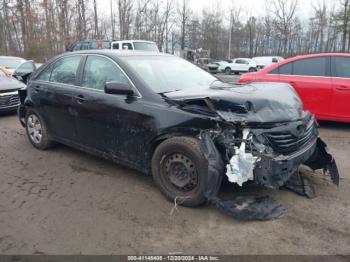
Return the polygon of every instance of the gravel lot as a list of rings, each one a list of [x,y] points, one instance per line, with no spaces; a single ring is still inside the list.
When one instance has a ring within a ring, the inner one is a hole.
[[[350,254],[350,163],[349,159],[350,145],[350,124],[321,123],[321,135],[328,144],[337,160],[341,175],[340,188],[336,187],[320,174],[309,176],[315,186],[317,197],[311,200],[299,196],[289,191],[273,191],[251,186],[241,189],[230,184],[224,185],[222,190],[225,195],[231,196],[256,192],[260,194],[269,194],[289,209],[287,213],[282,219],[265,222],[240,222],[227,217],[208,205],[200,208],[174,208],[173,204],[166,201],[154,185],[151,178],[129,169],[67,147],[60,145],[48,151],[38,151],[31,146],[15,115],[0,116],[0,254],[165,254],[177,252],[200,254]]]

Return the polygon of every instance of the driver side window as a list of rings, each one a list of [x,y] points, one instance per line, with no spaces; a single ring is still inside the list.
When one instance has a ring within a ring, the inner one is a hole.
[[[86,62],[83,75],[82,86],[85,87],[97,90],[104,90],[104,87],[107,82],[115,81],[128,84],[129,82],[127,78],[121,70],[110,60],[106,58],[97,56],[89,56]]]

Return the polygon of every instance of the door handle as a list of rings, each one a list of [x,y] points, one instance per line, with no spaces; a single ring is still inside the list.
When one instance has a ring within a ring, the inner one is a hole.
[[[342,91],[350,91],[350,87],[349,86],[341,85],[342,86],[337,86],[336,89]]]
[[[78,104],[81,104],[85,102],[85,99],[83,95],[79,95],[75,97],[76,100]]]

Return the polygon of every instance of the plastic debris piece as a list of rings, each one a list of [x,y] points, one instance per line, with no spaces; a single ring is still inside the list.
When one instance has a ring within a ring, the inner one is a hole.
[[[234,199],[226,201],[220,200],[219,198],[215,198],[211,199],[211,203],[222,212],[236,219],[241,220],[268,220],[277,219],[281,217],[286,213],[286,209],[280,204],[268,196],[257,197],[253,196],[239,196]]]
[[[293,174],[282,188],[284,188],[294,192],[302,196],[306,196],[306,197],[311,199],[316,197],[316,194],[314,188],[309,180],[302,172],[298,171]]]

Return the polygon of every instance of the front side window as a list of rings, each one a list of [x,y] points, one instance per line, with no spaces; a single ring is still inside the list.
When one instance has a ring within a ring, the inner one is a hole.
[[[279,67],[279,74],[286,75],[292,75],[293,73],[293,62],[286,64]]]
[[[114,43],[112,47],[114,49],[119,49],[119,43]]]
[[[129,82],[127,78],[121,70],[110,60],[106,58],[97,56],[89,56],[87,59],[84,70],[83,77],[82,86],[85,87],[94,89],[99,90],[104,90],[105,83],[113,81],[120,82],[128,84]]]
[[[319,57],[317,58],[304,59],[300,60],[294,61],[293,68],[293,75],[308,76],[326,76],[326,72],[327,58],[325,57]]]
[[[50,79],[51,74],[53,66],[52,64],[47,67],[37,76],[35,80],[47,81],[51,80]]]
[[[350,78],[350,57],[332,57],[333,64],[332,65],[333,76],[335,77],[346,78]]]
[[[77,70],[79,66],[81,58],[81,56],[74,56],[70,57],[66,57],[59,60],[53,65],[53,69],[51,73],[50,81],[53,82],[62,83],[67,84],[74,85],[76,80]]]

